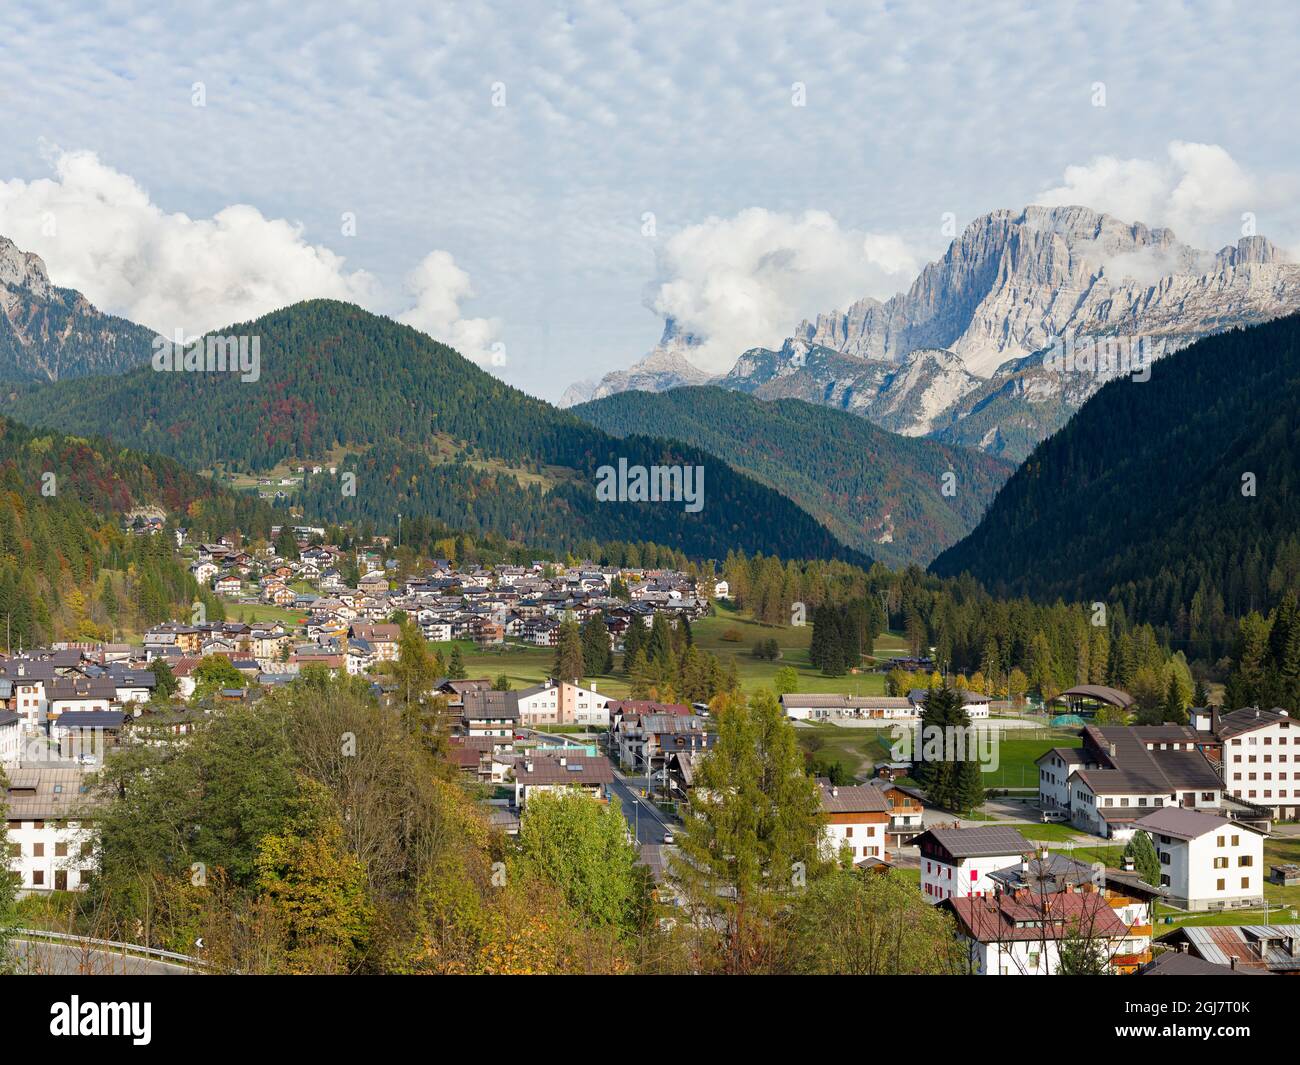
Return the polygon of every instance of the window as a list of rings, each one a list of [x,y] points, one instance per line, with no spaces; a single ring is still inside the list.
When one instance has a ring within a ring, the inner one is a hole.
[[[1239,867],[1251,867],[1253,864],[1253,856],[1249,855],[1240,855],[1238,861]]]
[[[1242,877],[1241,882],[1241,888],[1248,890],[1250,887],[1250,877]]]
[[[1216,881],[1216,889],[1220,891],[1225,890],[1225,880],[1221,878]]]

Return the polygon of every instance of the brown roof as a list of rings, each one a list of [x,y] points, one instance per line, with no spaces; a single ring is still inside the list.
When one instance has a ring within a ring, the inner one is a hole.
[[[1027,898],[1004,894],[991,897],[951,897],[940,903],[953,913],[963,934],[981,942],[1054,940],[1072,932],[1093,937],[1123,937],[1128,930],[1101,893],[1057,892],[1043,895],[1030,894]]]
[[[824,813],[889,812],[889,805],[887,799],[878,788],[865,785],[843,786],[834,786],[827,778],[817,778],[820,792],[821,808]]]
[[[590,757],[582,753],[548,752],[517,758],[515,767],[516,779],[525,786],[554,785],[580,785],[609,784],[614,780],[611,763],[603,756]]]
[[[12,768],[7,773],[8,783],[3,802],[8,820],[52,820],[75,819],[84,811],[89,811],[103,802],[89,784],[88,776],[79,768]]]

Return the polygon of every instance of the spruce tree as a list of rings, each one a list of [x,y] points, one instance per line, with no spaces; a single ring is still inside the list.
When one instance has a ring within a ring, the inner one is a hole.
[[[585,676],[585,666],[583,642],[578,624],[571,616],[567,616],[560,624],[556,654],[552,670],[553,679],[557,682],[565,681],[578,682]]]

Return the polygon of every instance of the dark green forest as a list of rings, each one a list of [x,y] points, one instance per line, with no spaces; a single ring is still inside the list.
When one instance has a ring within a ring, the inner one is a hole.
[[[713,387],[688,387],[661,393],[624,392],[573,408],[575,415],[617,436],[650,431],[704,448],[798,503],[844,541],[891,565],[924,564],[975,526],[992,497],[1014,468],[1010,463],[978,452],[891,433],[854,414],[793,399],[761,401],[741,393]],[[944,495],[944,474],[954,474],[950,495]]]
[[[289,307],[222,333],[261,337],[261,372],[257,382],[243,382],[233,373],[160,373],[146,367],[115,377],[19,390],[6,406],[14,416],[30,424],[108,435],[122,444],[171,456],[193,469],[248,473],[264,471],[287,460],[318,460],[344,452],[340,467],[357,474],[356,495],[345,495],[336,481],[313,480],[302,494],[304,512],[324,521],[393,522],[397,513],[438,519],[470,533],[493,532],[556,550],[586,539],[652,541],[697,557],[722,557],[733,545],[793,557],[834,557],[866,561],[790,501],[699,448],[641,436],[618,440],[572,416],[510,387],[420,332],[344,303],[320,300]],[[595,471],[621,457],[634,465],[702,465],[706,469],[704,510],[690,514],[677,504],[596,502]],[[525,487],[511,469],[545,476],[555,487]]]
[[[273,512],[255,500],[226,491],[184,469],[176,462],[115,447],[101,441],[33,431],[0,417],[0,639],[7,635],[12,647],[28,646],[60,636],[104,638],[188,612],[196,597],[207,601],[209,618],[221,618],[220,603],[198,585],[176,556],[169,530],[157,535],[135,535],[123,529],[122,514],[141,505],[158,506],[173,516],[168,525],[184,524],[199,539],[240,528],[248,535],[269,535]]]
[[[971,535],[939,556],[930,568],[940,576],[969,572],[996,595],[1099,602],[1155,626],[1161,638],[1194,660],[1213,662],[1232,651],[1238,636],[1238,620],[1254,610],[1266,615],[1300,576],[1300,317],[1292,317],[1207,338],[1154,364],[1149,382],[1121,380],[1106,384],[1059,433],[1040,444],[997,496],[984,520]]]

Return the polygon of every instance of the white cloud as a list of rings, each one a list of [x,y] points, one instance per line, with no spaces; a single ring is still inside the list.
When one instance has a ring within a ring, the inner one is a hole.
[[[22,249],[35,252],[45,260],[53,283],[79,290],[100,308],[126,317],[170,336],[179,328],[189,336],[249,319],[308,298],[336,298],[381,311],[387,302],[382,288],[370,272],[346,269],[344,258],[326,247],[306,241],[302,226],[288,220],[264,216],[257,208],[242,203],[222,208],[206,219],[162,210],[136,180],[105,164],[92,151],[48,151],[54,178],[0,182],[0,231]],[[412,275],[416,306],[400,317],[453,346],[466,343],[469,357],[485,358],[497,323],[459,317],[459,301],[472,294],[469,279],[446,251],[432,252]]]
[[[1213,250],[1234,237],[1244,211],[1258,211],[1267,205],[1260,184],[1219,145],[1173,141],[1167,147],[1166,159],[1123,159],[1107,155],[1097,156],[1086,164],[1066,167],[1063,185],[1041,191],[1033,201],[1048,206],[1079,204],[1131,221],[1170,228],[1181,241]]]
[[[504,346],[498,342],[500,323],[497,319],[461,318],[459,303],[474,294],[469,275],[457,265],[449,253],[439,250],[431,253],[407,276],[407,288],[415,300],[415,305],[398,316],[399,320],[443,341],[474,361],[496,365],[505,364]]]
[[[918,263],[899,237],[845,230],[826,212],[812,211],[796,216],[750,207],[727,219],[713,217],[675,233],[658,252],[659,279],[647,302],[661,316],[674,319],[682,331],[694,334],[703,344],[689,356],[705,370],[727,370],[742,351],[755,346],[779,344],[803,318],[845,306],[865,295],[888,296],[911,282]]]

